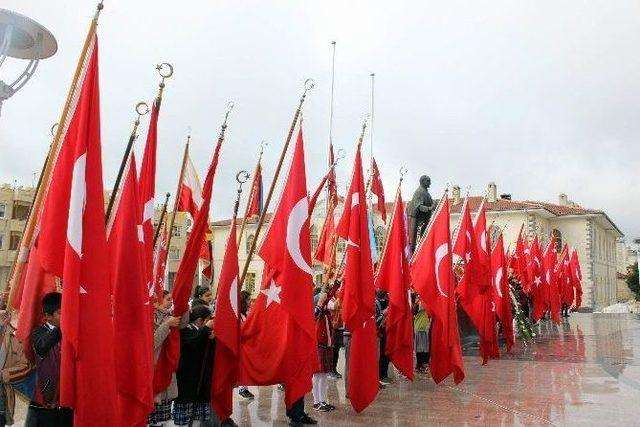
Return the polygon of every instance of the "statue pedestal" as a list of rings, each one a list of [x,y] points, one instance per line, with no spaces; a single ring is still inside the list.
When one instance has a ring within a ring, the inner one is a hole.
[[[457,307],[458,324],[460,335],[460,340],[463,351],[468,350],[479,350],[480,338],[471,320],[463,309],[459,304]]]

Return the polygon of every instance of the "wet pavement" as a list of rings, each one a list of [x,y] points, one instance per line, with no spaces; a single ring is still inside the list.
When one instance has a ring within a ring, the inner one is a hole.
[[[532,343],[525,345],[518,341],[511,354],[503,354],[500,360],[492,360],[485,366],[481,366],[480,358],[470,350],[464,357],[466,379],[456,387],[451,380],[436,386],[427,376],[418,376],[413,383],[396,377],[393,384],[382,390],[373,405],[360,414],[354,413],[344,395],[344,384],[342,380],[329,380],[329,401],[337,406],[337,410],[330,413],[318,413],[310,409],[311,395],[307,399],[307,409],[319,422],[320,426],[422,426],[426,425],[477,426],[530,426],[563,425],[625,426],[640,425],[640,317],[627,314],[575,314],[558,327],[544,322],[534,329],[537,335]],[[275,387],[251,387],[257,398],[252,401],[240,401],[236,395],[234,419],[242,426],[287,425],[282,399],[284,394]]]

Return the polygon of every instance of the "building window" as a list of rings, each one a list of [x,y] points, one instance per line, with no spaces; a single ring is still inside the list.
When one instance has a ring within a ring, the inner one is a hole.
[[[0,203],[0,219],[4,219],[6,216],[6,204],[2,203]]]
[[[21,233],[17,231],[11,231],[10,237],[9,250],[13,251],[18,249],[21,237]]]
[[[167,286],[169,291],[171,291],[173,287],[173,285],[175,278],[176,273],[174,272],[169,272],[167,278]]]
[[[385,244],[386,236],[386,231],[385,227],[381,226],[379,226],[375,228],[374,235],[376,247],[378,254],[381,254],[383,250]]]
[[[255,235],[251,234],[247,237],[245,244],[247,246],[245,247],[247,255],[250,251],[252,246],[255,239]]]
[[[181,227],[176,225],[175,224],[172,228],[172,236],[175,237],[180,237],[181,235]]]
[[[310,228],[311,249],[312,254],[316,252],[317,246],[318,248],[319,238],[317,228],[314,224]]]
[[[30,207],[29,203],[25,202],[15,201],[13,207],[13,214],[12,218],[18,220],[22,221],[27,220],[29,212]]]
[[[555,247],[554,249],[556,253],[560,253],[562,249],[563,244],[562,239],[562,233],[558,230],[553,228],[552,233],[552,234],[555,240]]]
[[[256,276],[256,272],[248,272],[246,275],[244,283],[244,290],[246,290],[251,295],[253,295],[255,291]]]
[[[315,286],[319,288],[323,286],[323,274],[317,274],[315,277]]]
[[[342,253],[345,251],[345,247],[346,245],[344,239],[340,238],[338,240],[337,247],[337,251],[338,253]]]
[[[3,242],[4,234],[0,234],[0,250],[2,250],[3,246]]]
[[[180,256],[180,250],[177,248],[170,248],[169,255],[169,259],[172,260],[179,260]]]

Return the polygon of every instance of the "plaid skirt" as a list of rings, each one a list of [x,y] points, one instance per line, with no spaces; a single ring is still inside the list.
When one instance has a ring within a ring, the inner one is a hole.
[[[196,402],[182,403],[174,402],[172,414],[175,425],[187,425],[192,421],[196,420],[203,421],[208,421],[211,417],[211,411],[209,402]]]
[[[318,353],[320,369],[315,373],[329,373],[333,371],[333,347],[330,347],[318,345]]]
[[[148,419],[148,424],[158,424],[162,423],[171,419],[171,408],[172,400],[162,400],[161,403],[155,403],[154,410],[150,415]]]

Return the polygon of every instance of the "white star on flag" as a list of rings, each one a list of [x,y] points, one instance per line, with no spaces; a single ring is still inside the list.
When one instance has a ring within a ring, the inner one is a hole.
[[[539,276],[535,276],[534,283],[537,287],[538,286],[541,284],[541,277]]]
[[[466,262],[470,262],[471,258],[471,253],[469,252],[467,252],[465,257],[466,261]]]
[[[280,294],[282,287],[277,285],[273,280],[270,283],[269,288],[259,291],[263,294],[266,295],[267,299],[266,306],[267,307],[273,302],[280,304],[281,302],[280,298]]]

